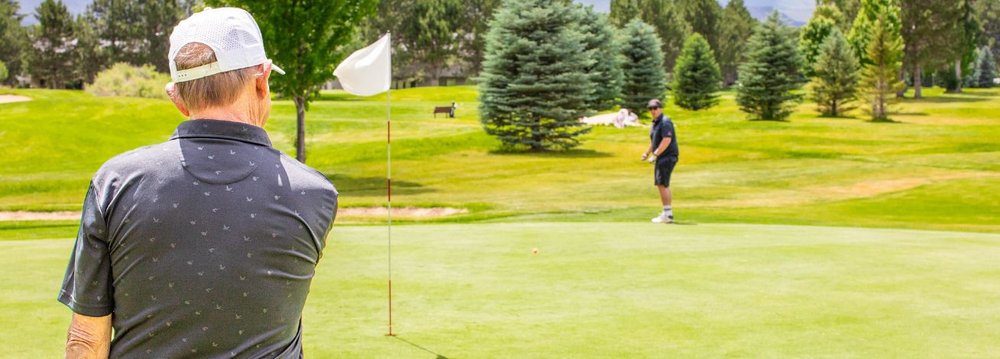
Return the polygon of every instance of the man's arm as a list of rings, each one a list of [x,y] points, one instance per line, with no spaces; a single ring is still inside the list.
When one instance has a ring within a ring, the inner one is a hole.
[[[668,137],[664,137],[661,141],[659,145],[653,152],[654,156],[659,156],[663,154],[669,146],[672,141],[672,138]]]
[[[92,317],[74,313],[72,319],[68,332],[66,345],[65,358],[72,359],[83,359],[108,358],[110,349],[112,324],[111,323],[111,315],[99,317]]]

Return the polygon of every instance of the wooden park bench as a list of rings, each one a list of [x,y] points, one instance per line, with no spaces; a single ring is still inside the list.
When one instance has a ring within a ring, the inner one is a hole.
[[[456,104],[453,102],[451,106],[440,106],[434,107],[434,112],[433,112],[435,119],[437,114],[442,113],[447,114],[449,118],[454,118],[455,114]]]

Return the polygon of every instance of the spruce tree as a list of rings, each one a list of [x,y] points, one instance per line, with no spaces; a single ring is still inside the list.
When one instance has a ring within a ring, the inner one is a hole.
[[[717,55],[725,86],[730,86],[737,81],[738,66],[745,61],[747,42],[757,25],[757,21],[751,16],[744,4],[743,0],[730,0],[723,13],[723,19],[721,23],[719,49]]]
[[[507,0],[496,12],[487,35],[484,68],[479,80],[481,121],[487,133],[497,137],[507,150],[526,148],[535,151],[554,149],[568,149],[579,145],[579,137],[590,130],[577,120],[587,113],[587,100],[591,98],[593,89],[590,76],[583,71],[595,61],[588,58],[584,45],[584,35],[578,31],[577,23],[579,19],[571,4],[552,0]]]
[[[622,31],[622,49],[624,56],[622,67],[624,74],[624,83],[622,91],[622,98],[623,106],[641,115],[648,101],[655,98],[664,100],[666,89],[666,77],[663,67],[663,56],[660,45],[660,40],[651,26],[639,20],[632,20]]]
[[[995,86],[994,79],[997,75],[996,72],[996,62],[991,50],[988,46],[984,46],[980,50],[977,60],[977,66],[975,74],[974,86],[980,88],[991,88]]]
[[[855,100],[858,77],[858,65],[857,60],[841,32],[836,27],[826,39],[819,52],[818,57],[813,67],[814,76],[810,86],[811,99],[817,103],[818,109],[823,115],[837,117],[854,108],[850,103]]]
[[[595,12],[591,6],[578,6],[581,12],[582,19],[579,23],[580,29],[586,37],[585,46],[586,56],[593,61],[592,65],[584,70],[591,76],[591,82],[595,85],[592,96],[588,101],[588,109],[593,110],[603,110],[608,109],[616,105],[621,92],[623,81],[623,73],[621,67],[622,57],[614,29],[610,24],[606,15]]]
[[[866,110],[870,113],[872,121],[889,121],[888,108],[896,99],[895,93],[905,86],[897,77],[902,64],[902,39],[898,32],[894,30],[890,18],[890,14],[883,13],[878,16],[870,28],[869,39],[866,50],[866,57],[869,62],[863,65],[859,89],[868,106]]]
[[[750,120],[784,120],[792,113],[794,103],[801,99],[801,95],[793,92],[801,87],[803,80],[800,72],[801,60],[796,47],[794,35],[790,29],[782,24],[778,13],[774,12],[755,32],[750,41],[748,60],[740,68],[736,100],[741,110],[749,114]]]
[[[718,89],[721,78],[720,70],[710,45],[700,34],[694,32],[687,40],[674,68],[672,88],[675,103],[682,108],[693,110],[701,110],[715,105],[718,101],[716,93]]]

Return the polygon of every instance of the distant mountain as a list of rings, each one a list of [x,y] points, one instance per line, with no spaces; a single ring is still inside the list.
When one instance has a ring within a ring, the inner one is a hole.
[[[22,0],[18,2],[20,6],[18,13],[27,15],[22,21],[22,25],[26,25],[37,24],[38,22],[34,15],[36,9],[44,0]],[[70,13],[75,16],[76,15],[85,12],[88,5],[92,3],[92,0],[63,0],[63,2],[67,7]]]

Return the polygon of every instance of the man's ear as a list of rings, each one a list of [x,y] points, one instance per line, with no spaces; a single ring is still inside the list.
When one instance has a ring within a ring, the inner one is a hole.
[[[176,87],[174,82],[170,82],[165,86],[165,90],[168,96],[178,110],[186,117],[190,117],[190,112],[182,100],[177,92]]]
[[[255,87],[256,93],[259,99],[263,99],[270,96],[269,87],[269,77],[272,70],[272,66],[270,62],[265,63],[260,65],[261,67],[261,73],[256,77],[255,82]]]

